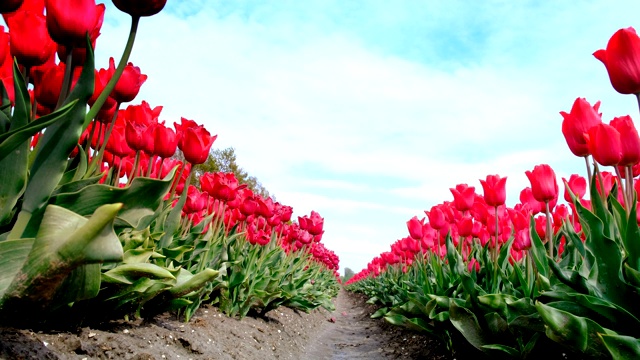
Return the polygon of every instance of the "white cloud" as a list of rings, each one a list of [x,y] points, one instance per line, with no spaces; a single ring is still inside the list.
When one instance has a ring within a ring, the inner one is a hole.
[[[344,252],[343,263],[356,271],[367,264],[353,254],[359,250],[385,248],[406,232],[404,221],[435,204],[452,198],[448,188],[466,182],[482,192],[478,179],[493,173],[508,177],[509,198],[514,199],[528,182],[523,172],[540,163],[549,163],[559,173],[582,172],[583,163],[566,149],[560,130],[560,110],[568,111],[575,97],[584,97],[593,102],[601,98],[606,118],[628,113],[637,118],[633,101],[611,91],[605,69],[590,53],[603,46],[616,28],[632,25],[625,12],[615,21],[615,10],[600,5],[582,4],[591,10],[569,15],[570,9],[552,5],[528,19],[526,10],[510,5],[482,14],[486,19],[504,18],[504,24],[485,24],[491,33],[477,57],[466,66],[442,67],[382,51],[353,31],[336,28],[321,29],[308,25],[296,27],[286,21],[270,22],[235,16],[220,17],[206,8],[185,20],[166,13],[143,19],[131,60],[150,76],[138,99],[165,106],[161,118],[173,122],[183,116],[205,124],[210,131],[219,135],[216,147],[235,146],[239,163],[281,201],[294,207],[300,216],[314,209],[326,218],[327,230],[324,243]],[[98,45],[99,65],[105,66],[107,55],[120,55],[128,31],[126,17],[108,13],[115,18],[105,23]],[[469,29],[459,29],[467,45],[472,47],[475,34]],[[439,9],[451,14],[451,18],[470,14],[458,7]],[[387,178],[403,179],[407,184],[379,184]],[[372,220],[372,212],[386,216],[384,221]]]

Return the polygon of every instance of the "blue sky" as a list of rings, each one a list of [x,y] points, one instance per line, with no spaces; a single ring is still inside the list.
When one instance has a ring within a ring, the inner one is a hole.
[[[640,4],[636,1],[337,1],[198,1],[170,1],[159,15],[142,19],[131,61],[150,76],[134,104],[146,99],[152,106],[164,105],[160,120],[177,121],[183,116],[203,124],[219,137],[213,147],[235,147],[240,165],[259,179],[278,201],[294,207],[294,215],[304,215],[315,209],[325,218],[324,243],[341,257],[341,266],[358,271],[397,239],[407,236],[405,221],[436,204],[453,199],[449,189],[462,182],[482,190],[478,180],[491,173],[507,177],[508,203],[513,205],[528,182],[524,172],[541,163],[549,163],[560,177],[584,172],[582,159],[573,157],[562,138],[560,111],[569,111],[576,97],[584,97],[592,103],[602,99],[603,120],[626,114],[639,118],[634,98],[617,94],[611,87],[604,66],[590,54],[604,46],[615,31],[628,26],[640,27]],[[120,57],[130,21],[109,3],[105,21],[96,49],[97,65],[106,68],[108,56]]]

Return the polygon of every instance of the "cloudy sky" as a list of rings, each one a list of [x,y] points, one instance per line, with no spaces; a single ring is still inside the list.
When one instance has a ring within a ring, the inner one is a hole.
[[[159,15],[142,19],[131,61],[150,77],[136,100],[164,106],[161,119],[171,123],[183,116],[203,124],[218,137],[214,147],[235,147],[239,164],[262,182],[278,201],[294,207],[294,215],[304,215],[315,209],[325,218],[324,243],[341,257],[341,266],[358,271],[396,240],[408,235],[405,221],[452,197],[449,188],[464,182],[482,192],[479,180],[489,174],[507,176],[508,204],[516,204],[520,190],[529,184],[524,172],[543,162],[552,166],[561,178],[575,172],[584,175],[584,162],[571,154],[562,138],[560,111],[569,111],[575,98],[584,97],[592,103],[601,99],[604,121],[626,114],[639,118],[634,98],[617,94],[610,85],[604,66],[591,53],[605,47],[610,36],[621,27],[640,27],[640,4],[636,1],[384,1],[380,0],[236,1],[170,1]],[[97,66],[106,68],[109,56],[120,57],[131,21],[108,2],[105,22],[97,46]]]

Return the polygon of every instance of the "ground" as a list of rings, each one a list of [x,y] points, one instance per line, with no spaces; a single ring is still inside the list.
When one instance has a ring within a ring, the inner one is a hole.
[[[0,358],[5,359],[232,359],[252,360],[281,359],[452,359],[453,355],[438,341],[430,337],[393,326],[381,320],[369,319],[376,307],[365,303],[365,297],[342,290],[336,300],[336,310],[332,312],[320,309],[308,313],[298,312],[283,307],[269,312],[263,317],[246,317],[241,320],[229,318],[214,307],[205,306],[187,323],[177,320],[174,315],[166,313],[147,320],[125,321],[115,321],[97,326],[79,328],[73,331],[34,331],[26,329],[0,328]],[[462,354],[458,354],[457,358],[467,358]]]

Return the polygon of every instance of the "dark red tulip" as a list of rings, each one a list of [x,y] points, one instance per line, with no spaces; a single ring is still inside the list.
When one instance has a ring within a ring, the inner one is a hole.
[[[640,93],[640,40],[634,28],[619,29],[610,39],[605,50],[598,50],[593,55],[605,65],[612,85],[616,91],[622,94],[636,94]]]
[[[156,14],[163,9],[165,5],[167,0],[113,0],[113,4],[120,10],[130,15],[138,17],[143,16],[151,16]]]
[[[112,97],[118,102],[122,103],[129,102],[135,99],[140,90],[141,87],[147,79],[147,75],[141,73],[141,69],[130,62],[126,66],[114,89],[110,95]],[[109,69],[114,73],[116,69],[114,59],[110,58],[110,62]]]
[[[10,46],[11,54],[17,58],[18,63],[30,67],[43,64],[48,61],[56,50],[56,45],[51,38],[47,30],[45,16],[41,13],[37,13],[30,10],[19,10],[7,19],[10,32]]]
[[[4,26],[0,26],[0,67],[8,57],[7,55],[10,54],[9,35],[4,29]]]
[[[238,181],[233,173],[229,172],[227,173],[218,172],[214,173],[206,173],[201,176],[200,180],[202,189],[215,199],[225,201],[231,201],[235,199],[237,195],[237,191],[241,188]]]
[[[87,35],[91,36],[92,33],[99,32],[103,21],[105,8],[104,4],[96,5],[95,0],[45,0],[46,12],[47,10],[46,22],[47,28],[52,39],[57,43],[67,46],[85,47]]]
[[[217,136],[211,136],[209,132],[202,126],[187,128],[182,134],[179,141],[178,146],[183,153],[187,161],[193,164],[203,164],[208,158],[210,149]]]
[[[173,129],[167,127],[162,124],[158,124],[154,130],[154,154],[162,158],[168,158],[174,155],[176,151],[177,147],[178,140],[177,135]]]

